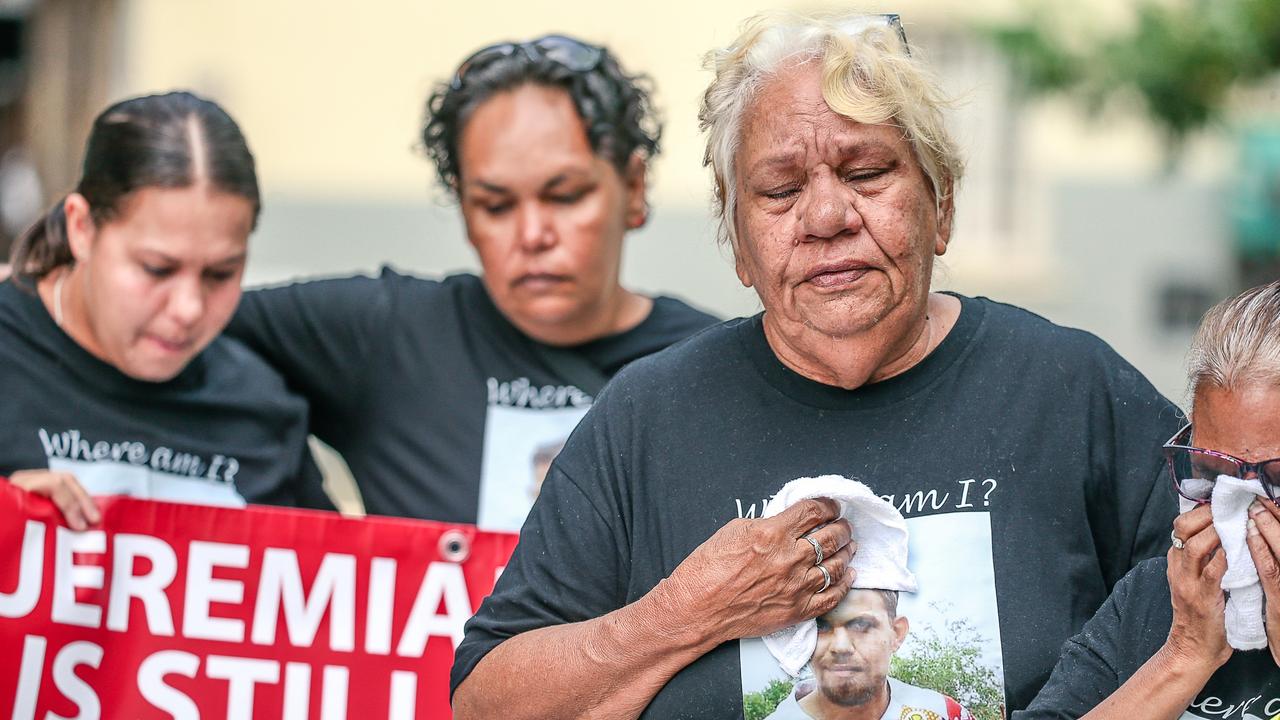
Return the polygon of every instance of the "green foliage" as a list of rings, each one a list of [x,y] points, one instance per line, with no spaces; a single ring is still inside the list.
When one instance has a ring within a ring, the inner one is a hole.
[[[781,702],[786,698],[793,688],[793,682],[784,680],[774,679],[761,691],[743,694],[743,707],[745,720],[763,720],[774,711]]]
[[[1069,92],[1094,111],[1116,94],[1135,94],[1141,98],[1151,119],[1162,128],[1175,149],[1188,134],[1223,119],[1231,88],[1249,86],[1274,75],[1280,67],[1280,3],[1275,0],[1139,0],[1135,25],[1123,35],[1103,36],[1094,30],[1081,46],[1072,50],[1060,31],[1069,16],[1079,20],[1080,6],[1060,0],[1058,5],[1040,3],[1022,23],[985,29],[987,33],[1010,58],[1023,88],[1032,94]]]
[[[931,628],[918,634],[913,628],[914,647],[910,656],[896,655],[891,659],[890,676],[907,683],[941,692],[960,702],[979,720],[1003,720],[1003,697],[1000,680],[992,669],[981,663],[981,645],[979,636],[963,619],[947,622],[945,638]]]

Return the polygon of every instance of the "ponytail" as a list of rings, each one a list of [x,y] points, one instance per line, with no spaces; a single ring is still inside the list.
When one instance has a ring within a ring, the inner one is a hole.
[[[14,281],[23,286],[29,280],[38,280],[59,267],[72,264],[74,260],[67,235],[64,205],[65,197],[57,202],[43,217],[37,220],[16,239],[11,249],[9,260]]]

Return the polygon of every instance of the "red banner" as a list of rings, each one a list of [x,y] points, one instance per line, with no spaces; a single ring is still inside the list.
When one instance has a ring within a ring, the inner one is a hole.
[[[384,518],[352,519],[329,513],[260,507],[226,509],[111,497],[99,499],[104,521],[92,531],[70,532],[50,502],[0,482],[0,719],[33,720],[48,718],[250,718],[395,720],[449,718],[448,674],[463,625],[492,587],[516,542],[515,534],[481,532],[470,526]]]

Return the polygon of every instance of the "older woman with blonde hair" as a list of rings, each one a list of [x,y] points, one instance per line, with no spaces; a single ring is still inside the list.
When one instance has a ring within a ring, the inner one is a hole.
[[[1192,395],[1192,421],[1164,446],[1184,511],[1173,523],[1172,546],[1165,557],[1146,560],[1128,574],[1081,633],[1066,643],[1061,659],[1048,684],[1022,718],[1147,718],[1154,720],[1204,716],[1273,718],[1280,713],[1280,486],[1280,281],[1252,289],[1213,308],[1204,318],[1190,352],[1189,379]]]
[[[756,519],[757,505],[793,478],[835,475],[858,479],[900,509],[912,531],[912,569],[919,580],[919,632],[976,663],[970,670],[1012,709],[1024,708],[1047,677],[1061,642],[1079,629],[1130,567],[1166,548],[1175,504],[1162,475],[1158,444],[1179,426],[1179,412],[1098,338],[989,300],[930,291],[933,260],[948,250],[962,162],[943,125],[944,100],[917,53],[910,52],[897,16],[765,16],[755,19],[732,45],[708,57],[715,76],[701,110],[722,225],[741,282],[757,290],[764,312],[723,324],[625,369],[604,392],[552,466],[510,564],[472,621],[456,654],[453,680],[456,717],[742,718],[751,677],[772,659],[747,652],[754,639],[830,611],[855,581],[849,563],[865,539],[829,498],[804,499],[780,514]],[[854,684],[868,684],[856,652],[830,669]],[[865,702],[845,715],[878,719],[887,707]]]

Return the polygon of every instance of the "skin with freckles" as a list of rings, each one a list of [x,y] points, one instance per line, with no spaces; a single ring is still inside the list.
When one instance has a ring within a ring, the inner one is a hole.
[[[459,197],[468,235],[482,266],[486,289],[503,315],[525,334],[551,345],[572,345],[632,328],[647,316],[653,301],[621,287],[619,277],[624,233],[642,226],[646,220],[644,160],[634,155],[624,175],[612,163],[593,152],[583,124],[568,93],[560,89],[530,84],[494,95],[479,106],[465,124],[459,141],[460,175]]]
[[[57,305],[53,292],[63,274],[61,297],[64,331],[89,352],[132,378],[153,382],[171,380],[224,329],[239,301],[248,240],[254,221],[253,204],[246,198],[199,183],[185,188],[146,187],[128,194],[114,216],[99,224],[91,218],[88,204],[81,195],[72,193],[65,202],[68,240],[76,263],[41,278],[37,290],[52,315]]]
[[[809,63],[786,69],[765,84],[744,116],[742,139],[736,156],[738,200],[734,218],[738,236],[734,262],[741,282],[755,289],[765,309],[764,329],[772,350],[792,369],[818,382],[850,388],[896,375],[921,361],[945,336],[959,315],[959,300],[928,292],[934,259],[946,251],[951,225],[951,204],[938,208],[933,190],[900,130],[888,124],[871,125],[855,122],[830,110],[821,94],[820,65]]]

